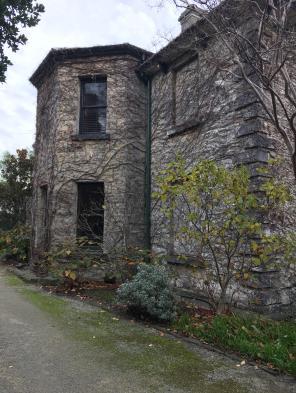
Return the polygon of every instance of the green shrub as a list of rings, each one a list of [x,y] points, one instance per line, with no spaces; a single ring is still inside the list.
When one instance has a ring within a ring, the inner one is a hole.
[[[0,232],[0,257],[7,259],[12,259],[18,262],[28,262],[29,257],[30,241],[30,232],[28,227],[24,226],[18,226],[11,230],[7,231]]]
[[[179,157],[176,161],[169,164],[159,178],[159,191],[153,194],[161,208],[163,213],[170,219],[174,216],[174,234],[180,246],[188,250],[188,246],[198,251],[195,256],[203,265],[203,285],[213,310],[218,313],[223,313],[229,309],[236,297],[238,286],[244,285],[253,274],[254,267],[263,265],[266,270],[278,268],[283,269],[288,268],[283,258],[277,258],[287,253],[283,246],[282,238],[278,238],[276,225],[274,225],[274,234],[266,234],[262,222],[262,216],[274,214],[278,217],[285,211],[287,202],[292,199],[287,186],[272,177],[272,166],[268,170],[268,179],[261,188],[262,194],[251,193],[251,179],[248,169],[244,166],[228,168],[209,160],[203,160],[188,168],[188,161]],[[293,246],[289,251],[293,258]]]
[[[176,310],[174,298],[169,283],[169,277],[166,269],[162,266],[140,264],[137,269],[137,273],[132,280],[121,285],[117,292],[118,296],[119,302],[127,305],[129,310],[135,315],[149,317],[152,319],[160,321],[170,321],[174,319],[176,314]]]

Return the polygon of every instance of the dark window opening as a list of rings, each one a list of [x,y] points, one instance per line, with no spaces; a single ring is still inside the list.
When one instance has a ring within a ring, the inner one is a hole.
[[[41,223],[43,228],[46,228],[48,225],[48,189],[47,185],[40,187],[41,193],[41,212],[42,216]]]
[[[107,82],[106,77],[94,77],[90,78],[85,78],[81,79],[81,96],[80,117],[80,121],[79,134],[106,133],[106,124],[107,102]]]
[[[77,234],[78,237],[85,237],[88,239],[97,241],[101,243],[103,239],[104,221],[104,183],[99,182],[93,183],[85,182],[87,183],[78,183],[78,211]]]
[[[41,195],[40,202],[41,215],[40,224],[41,227],[40,230],[42,241],[44,244],[44,246],[46,246],[48,242],[49,221],[48,202],[48,187],[49,186],[45,185],[40,187],[40,191]]]

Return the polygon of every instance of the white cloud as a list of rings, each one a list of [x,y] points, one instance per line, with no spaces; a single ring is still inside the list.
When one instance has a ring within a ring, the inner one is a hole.
[[[70,47],[102,45],[128,42],[152,51],[156,37],[169,34],[176,35],[179,31],[178,20],[178,13],[169,0],[165,1],[164,7],[160,9],[155,7],[151,7],[155,0],[44,0],[40,0],[45,6],[46,10],[38,26],[25,30],[28,40],[27,44],[18,51],[10,56],[14,64],[7,72],[7,83],[0,85],[0,154],[6,151],[14,152],[17,148],[30,147],[34,140],[35,128],[36,90],[28,80],[31,75],[52,47]]]

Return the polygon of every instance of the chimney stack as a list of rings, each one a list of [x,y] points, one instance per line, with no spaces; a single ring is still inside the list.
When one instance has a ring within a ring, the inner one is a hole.
[[[180,23],[182,32],[184,31],[199,21],[207,12],[203,9],[199,7],[194,4],[190,4],[186,9],[180,16],[178,20]]]

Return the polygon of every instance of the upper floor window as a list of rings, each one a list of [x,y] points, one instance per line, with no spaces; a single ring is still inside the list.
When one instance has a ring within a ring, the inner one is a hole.
[[[90,77],[81,79],[81,94],[80,117],[80,123],[79,132],[80,134],[97,133],[106,133],[106,122],[107,100],[107,81],[106,77],[100,77]]]
[[[173,73],[173,88],[174,116],[174,122],[175,126],[183,125],[189,122],[194,122],[198,116],[199,108],[199,87],[200,81],[198,60],[194,60],[184,64],[175,69]]]

